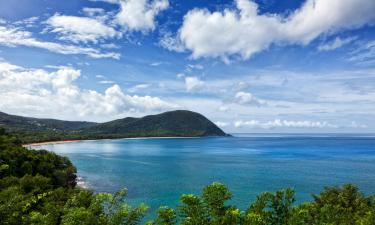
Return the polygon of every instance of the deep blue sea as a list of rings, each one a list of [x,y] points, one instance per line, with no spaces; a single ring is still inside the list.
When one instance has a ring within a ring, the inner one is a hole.
[[[248,134],[238,134],[233,137],[189,138],[181,139],[128,139],[87,141],[63,144],[45,145],[40,147],[69,157],[77,167],[79,175],[92,190],[103,192],[113,192],[125,187],[129,189],[128,202],[133,203],[143,202],[151,206],[152,211],[160,205],[177,206],[181,193],[200,193],[202,188],[214,181],[223,182],[229,187],[234,196],[232,202],[244,210],[259,193],[266,191],[275,191],[279,189],[290,187],[295,189],[297,202],[311,200],[311,194],[320,192],[324,186],[334,186],[350,183],[357,184],[365,194],[375,193],[375,135],[344,135],[326,134],[312,135]]]

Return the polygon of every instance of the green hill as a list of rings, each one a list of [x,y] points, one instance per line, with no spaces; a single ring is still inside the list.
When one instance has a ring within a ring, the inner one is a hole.
[[[23,117],[0,113],[0,127],[3,127],[9,131],[14,133],[25,143],[48,141],[69,140],[94,139],[111,138],[142,137],[191,137],[214,136],[227,136],[224,132],[212,122],[202,115],[194,112],[183,110],[176,110],[155,115],[151,115],[140,118],[134,118],[130,117],[111,121],[104,123],[82,122],[78,121],[75,122],[50,119],[40,119],[28,117]]]
[[[225,136],[226,134],[222,130],[209,120],[202,115],[194,112],[182,110],[177,110],[154,115],[147,116],[140,118],[127,118],[113,121],[86,128],[81,130],[83,133],[93,135],[98,135],[102,137],[146,137],[159,136],[166,137],[171,136],[186,137],[209,136]]]
[[[67,121],[52,119],[41,119],[29,117],[25,117],[12,115],[0,112],[0,126],[5,127],[8,131],[15,132],[33,132],[56,131],[62,131],[60,132],[67,131],[76,130],[96,125],[97,123],[90,122],[72,121]]]

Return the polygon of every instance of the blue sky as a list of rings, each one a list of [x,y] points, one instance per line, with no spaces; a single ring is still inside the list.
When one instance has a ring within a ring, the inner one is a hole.
[[[375,132],[375,2],[371,0],[310,0],[296,1],[258,0],[173,1],[169,0],[74,0],[59,1],[42,0],[0,1],[0,93],[2,97],[0,110],[12,114],[73,120],[107,121],[128,116],[140,116],[178,109],[187,109],[202,113],[228,132]]]

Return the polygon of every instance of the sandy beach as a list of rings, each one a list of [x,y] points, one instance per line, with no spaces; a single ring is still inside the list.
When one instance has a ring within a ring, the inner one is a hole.
[[[34,146],[49,145],[56,144],[60,144],[69,143],[76,142],[85,141],[83,140],[67,140],[63,141],[58,141],[42,142],[36,143],[24,144],[23,147],[27,147],[26,148]]]
[[[85,141],[90,141],[109,140],[120,140],[125,139],[129,140],[146,139],[176,139],[195,138],[201,138],[199,137],[131,137],[133,138],[128,138],[110,139],[98,139],[80,140],[72,140],[58,141],[40,142],[36,143],[24,144],[23,147],[30,148],[34,146],[50,145],[61,144],[71,143]]]

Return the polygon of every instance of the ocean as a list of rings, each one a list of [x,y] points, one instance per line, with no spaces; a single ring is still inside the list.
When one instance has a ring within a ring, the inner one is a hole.
[[[97,192],[114,192],[126,187],[128,191],[127,202],[134,204],[143,202],[150,206],[153,212],[161,205],[176,206],[179,202],[180,195],[186,193],[200,194],[203,187],[215,181],[221,182],[227,185],[233,194],[233,199],[228,203],[235,204],[242,209],[246,209],[249,205],[261,192],[277,190],[290,187],[295,189],[297,203],[312,200],[311,194],[317,194],[326,186],[337,186],[347,183],[354,183],[366,194],[375,193],[375,135],[319,134],[234,134],[234,137],[183,138],[157,139],[126,139],[87,141],[50,145],[45,145],[37,147],[56,152],[61,155],[68,156],[77,167],[80,183]]]

